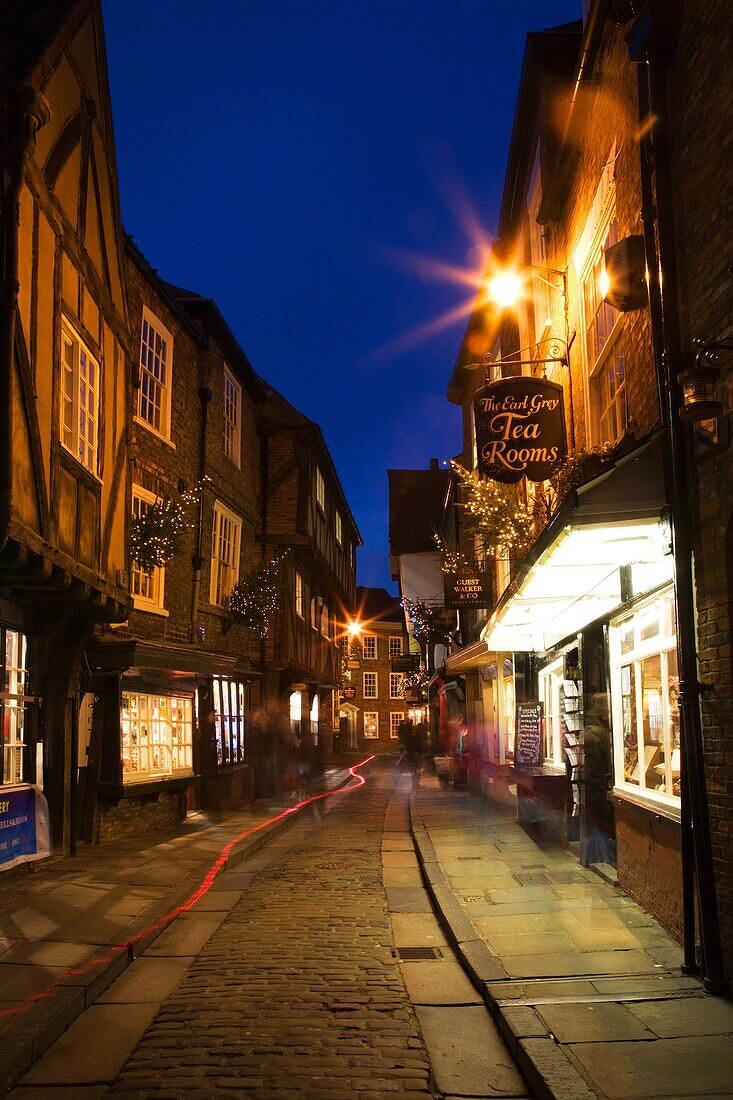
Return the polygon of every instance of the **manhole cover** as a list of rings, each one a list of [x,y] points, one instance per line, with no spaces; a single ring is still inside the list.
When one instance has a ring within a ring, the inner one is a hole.
[[[512,876],[521,886],[541,885],[545,885],[549,884],[550,880],[549,876],[545,873],[541,872],[527,872],[525,873],[516,873]]]
[[[549,873],[548,877],[551,882],[555,884],[567,885],[572,884],[584,884],[587,880],[580,874],[576,872],[556,872],[554,873]]]
[[[394,954],[402,961],[434,961],[443,957],[440,949],[432,947],[400,947],[395,949]]]

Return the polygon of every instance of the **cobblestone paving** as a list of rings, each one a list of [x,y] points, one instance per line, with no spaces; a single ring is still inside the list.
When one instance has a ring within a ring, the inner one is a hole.
[[[397,964],[392,954],[389,918],[381,873],[380,850],[386,806],[395,786],[396,772],[370,769],[366,787],[338,799],[340,804],[304,835],[303,844],[290,850],[279,863],[261,871],[197,958],[183,981],[165,1002],[138,1047],[121,1070],[110,1092],[117,1097],[186,1098],[240,1096],[268,1099],[306,1097],[310,1100],[432,1096],[426,1050]]]

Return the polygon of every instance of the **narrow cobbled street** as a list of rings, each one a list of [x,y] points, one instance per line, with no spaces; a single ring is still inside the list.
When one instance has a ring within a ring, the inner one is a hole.
[[[69,1030],[10,1095],[15,1100],[61,1095],[188,1098],[225,1096],[329,1098],[406,1096],[437,1096],[430,1060],[394,945],[389,895],[400,942],[443,944],[436,956],[450,956],[421,886],[408,826],[410,779],[389,762],[366,769],[366,786],[304,810],[295,825],[245,863],[221,875],[191,913],[181,915],[107,992]],[[525,1088],[503,1052],[501,1074],[508,1085],[489,1095],[525,1095]],[[450,974],[460,993],[439,999],[477,1001],[462,973]]]

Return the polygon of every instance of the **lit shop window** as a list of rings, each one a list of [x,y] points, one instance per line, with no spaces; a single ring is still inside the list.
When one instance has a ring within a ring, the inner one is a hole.
[[[223,393],[224,445],[224,452],[231,461],[238,467],[240,466],[241,446],[240,442],[241,434],[241,408],[242,388],[229,370],[224,366]]]
[[[243,683],[215,677],[213,681],[214,725],[217,765],[222,766],[240,763],[245,760],[246,750],[246,731],[245,688]]]
[[[238,582],[242,520],[217,501],[214,508],[214,519],[212,544],[210,603],[222,607],[227,607],[232,590]]]
[[[62,324],[61,439],[63,445],[87,470],[96,475],[98,468],[98,432],[100,371],[96,359],[64,319]]]
[[[2,773],[0,782],[6,784],[21,783],[23,778],[24,721],[25,694],[27,679],[27,641],[25,635],[15,631],[3,629],[0,633],[2,637],[3,669],[3,694],[0,704],[2,715],[3,743]]]
[[[130,782],[160,778],[192,771],[192,700],[188,698],[150,695],[138,692],[122,692],[121,724],[123,781]]]
[[[673,593],[670,589],[626,617],[611,624],[610,634],[613,726],[615,750],[616,787],[676,805],[680,795],[680,734],[678,704],[679,685]]]
[[[149,573],[142,570],[137,562],[133,560],[131,571],[131,590],[134,606],[140,610],[159,611],[163,609],[165,571],[165,567],[156,567]],[[133,485],[132,496],[133,518],[138,519],[146,513],[150,507],[156,504],[159,499],[152,493],[137,485]]]
[[[171,372],[173,339],[171,334],[158,318],[144,307],[141,336],[140,369],[137,416],[146,426],[166,439],[170,437]]]
[[[399,726],[404,721],[405,713],[401,711],[399,712],[390,712],[390,739],[395,740],[399,739]]]
[[[403,641],[401,636],[389,636],[389,655],[390,659],[402,655],[402,649]]]
[[[375,699],[378,697],[377,690],[377,673],[365,672],[363,675],[363,699]]]
[[[389,683],[390,699],[400,699],[404,697],[404,673],[389,673]]]
[[[377,712],[364,712],[364,738],[374,739],[378,737],[379,716]]]
[[[364,659],[377,659],[377,637],[373,635],[364,635],[362,642],[362,654]]]

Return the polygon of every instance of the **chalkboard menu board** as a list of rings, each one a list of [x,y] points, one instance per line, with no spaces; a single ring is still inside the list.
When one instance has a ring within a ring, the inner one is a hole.
[[[525,702],[517,704],[516,723],[515,756],[515,765],[534,766],[540,766],[543,758],[542,731],[543,702]]]

